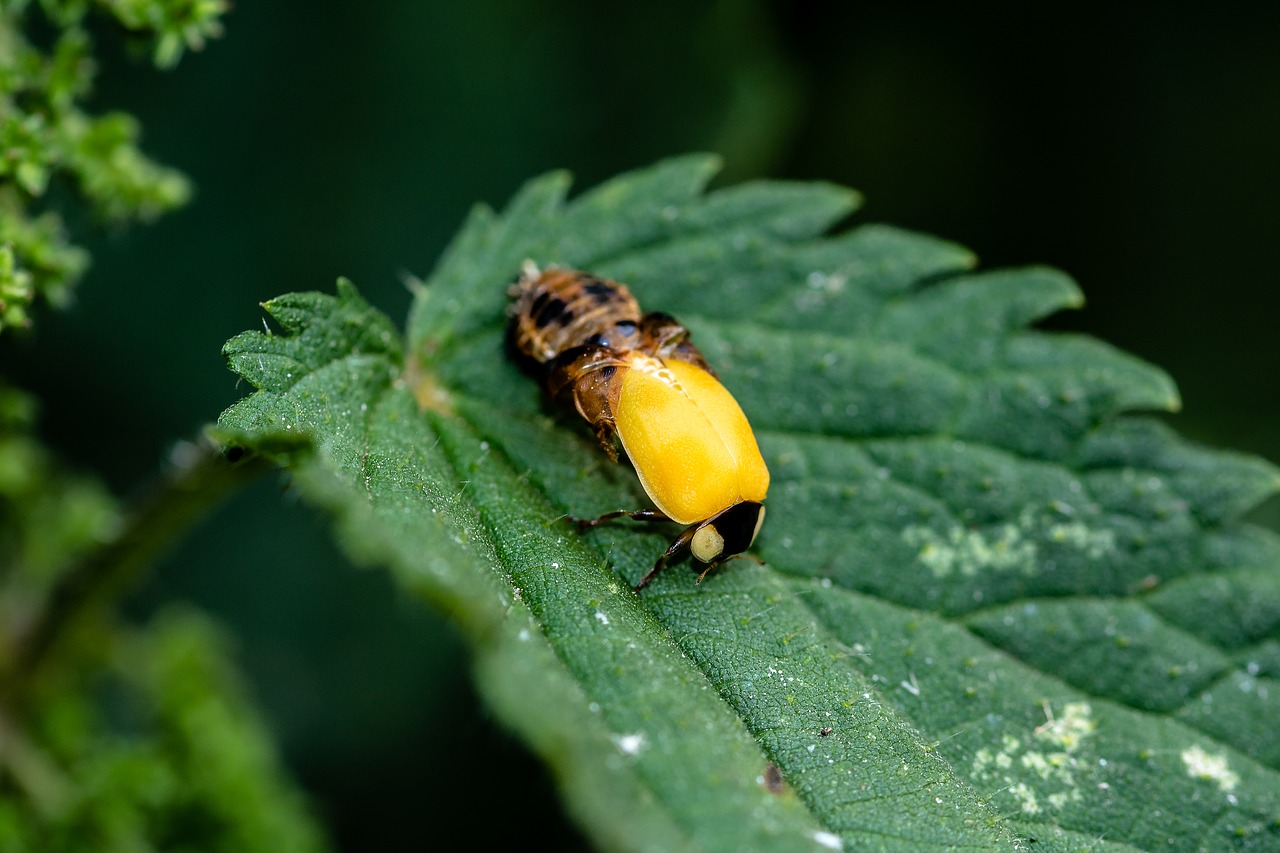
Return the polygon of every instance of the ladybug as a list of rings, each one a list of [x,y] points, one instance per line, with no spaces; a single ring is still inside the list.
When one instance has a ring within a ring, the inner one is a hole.
[[[620,444],[656,509],[610,512],[593,519],[575,519],[582,530],[622,516],[643,521],[670,521],[686,526],[634,588],[641,591],[668,563],[690,554],[701,571],[699,580],[713,567],[749,549],[761,527],[770,476],[746,416],[689,338],[689,331],[667,313],[643,313],[626,285],[577,270],[553,267],[543,271],[528,261],[511,291],[511,339],[516,350],[538,369],[552,398],[570,395],[579,414],[593,426],[600,447],[616,462]]]

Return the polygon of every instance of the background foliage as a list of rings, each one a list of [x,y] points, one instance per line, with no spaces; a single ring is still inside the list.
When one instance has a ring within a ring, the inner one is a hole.
[[[92,110],[128,109],[141,119],[146,151],[186,172],[197,189],[196,205],[143,230],[93,232],[94,265],[70,313],[41,316],[35,337],[0,343],[9,377],[41,398],[40,431],[72,462],[126,494],[185,436],[241,393],[215,354],[224,339],[259,322],[254,304],[284,291],[324,286],[346,273],[391,317],[404,317],[409,301],[398,276],[426,272],[474,199],[502,202],[527,175],[569,165],[582,186],[679,149],[721,150],[733,179],[761,174],[838,180],[865,191],[869,217],[946,236],[976,249],[987,266],[1043,261],[1068,270],[1082,283],[1090,307],[1053,323],[1091,331],[1164,367],[1178,380],[1186,412],[1174,420],[1183,432],[1278,459],[1274,271],[1266,246],[1276,230],[1279,67],[1275,11],[1243,6],[1174,14],[1155,4],[1132,5],[1101,22],[1033,11],[1016,20],[954,9],[925,16],[887,10],[819,13],[788,4],[659,4],[608,13],[584,2],[449,7],[405,2],[314,14],[314,3],[240,4],[226,20],[228,38],[165,77],[126,61],[127,42],[108,30]],[[237,500],[168,560],[131,606],[139,618],[177,597],[211,609],[233,628],[251,686],[294,769],[342,840],[360,840],[374,827],[410,846],[433,831],[420,817],[424,801],[444,814],[486,814],[495,800],[545,826],[559,813],[540,771],[476,708],[452,633],[414,604],[398,598],[382,574],[354,572],[331,549],[323,523],[305,509],[281,515],[278,484],[265,482]],[[478,799],[466,771],[495,762],[505,768]],[[495,838],[525,821],[472,821]],[[1275,521],[1275,501],[1260,516]]]

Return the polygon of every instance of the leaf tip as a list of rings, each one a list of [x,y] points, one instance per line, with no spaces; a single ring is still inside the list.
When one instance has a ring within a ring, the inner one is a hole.
[[[1068,287],[1063,299],[1063,308],[1070,310],[1078,310],[1083,308],[1086,304],[1087,300],[1083,291],[1073,279],[1067,278]]]
[[[398,276],[405,289],[416,299],[421,297],[425,294],[426,286],[426,282],[419,276],[407,270],[402,270]]]
[[[677,168],[687,168],[690,172],[698,173],[708,179],[722,170],[724,166],[724,158],[719,154],[712,152],[692,152],[674,156],[659,162],[659,166],[673,166]]]
[[[518,222],[532,214],[535,218],[557,209],[563,204],[573,181],[572,173],[566,169],[555,169],[539,175],[526,182],[511,199],[503,210],[503,216],[509,228],[513,222]]]
[[[1182,401],[1180,392],[1174,379],[1166,372],[1153,366],[1149,366],[1155,376],[1155,381],[1158,388],[1155,402],[1158,409],[1172,413],[1176,413],[1182,411]]]
[[[338,295],[342,301],[347,301],[353,298],[359,298],[359,293],[353,282],[345,276],[338,276],[336,283],[336,290]]]

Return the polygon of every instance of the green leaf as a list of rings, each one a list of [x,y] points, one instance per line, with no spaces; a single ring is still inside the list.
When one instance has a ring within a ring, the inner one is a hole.
[[[336,296],[298,293],[266,304],[283,333],[245,332],[226,346],[232,366],[258,389],[221,416],[226,440],[270,454],[292,470],[303,493],[335,514],[345,546],[361,561],[381,563],[465,628],[475,648],[477,681],[497,713],[555,768],[569,809],[600,846],[611,849],[984,849],[1036,844],[1036,849],[1271,849],[1280,843],[1280,759],[1270,733],[1280,697],[1280,537],[1240,522],[1240,514],[1280,486],[1276,469],[1257,460],[1193,447],[1156,422],[1126,412],[1177,407],[1174,384],[1160,371],[1092,339],[1033,331],[1026,324],[1082,301],[1077,287],[1059,272],[1037,268],[974,274],[969,252],[942,241],[875,224],[823,236],[858,203],[855,194],[832,185],[756,183],[704,193],[715,160],[688,156],[620,177],[569,202],[563,173],[531,181],[501,214],[477,207],[431,277],[418,287],[405,341],[343,281]],[[672,534],[625,523],[578,535],[558,518],[646,505],[633,473],[600,454],[588,430],[504,357],[505,288],[526,258],[584,268],[629,282],[645,307],[678,315],[752,419],[773,479],[757,563],[740,559],[704,579],[673,567],[638,596],[630,591]]]
[[[185,50],[201,50],[207,39],[221,37],[222,27],[219,17],[227,11],[230,4],[225,0],[99,0],[100,4],[114,16],[121,25],[154,41],[153,60],[158,67],[169,69],[176,65]]]
[[[70,243],[60,215],[44,197],[52,179],[62,174],[74,184],[97,217],[115,224],[150,220],[185,203],[192,192],[186,177],[147,158],[139,148],[140,127],[133,117],[120,111],[92,117],[81,108],[91,91],[95,70],[91,40],[82,22],[91,5],[83,2],[0,2],[0,195],[0,328],[30,326],[29,306],[40,297],[57,306],[69,302],[70,291],[89,265],[86,251]],[[219,17],[227,8],[226,0],[100,0],[97,4],[127,30],[152,44],[156,65],[172,68],[185,49],[198,49],[222,31]]]

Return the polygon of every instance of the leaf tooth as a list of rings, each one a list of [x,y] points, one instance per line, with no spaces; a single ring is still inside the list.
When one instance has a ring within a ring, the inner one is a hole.
[[[857,191],[831,183],[787,181],[757,181],[716,190],[707,195],[701,204],[694,206],[682,221],[682,229],[699,231],[741,223],[755,231],[766,233],[778,239],[790,242],[819,237],[830,227],[853,212],[861,205],[862,197]]]
[[[289,355],[264,348],[248,348],[231,352],[224,349],[230,369],[260,390],[274,392],[284,391],[309,372],[312,368]],[[270,339],[259,333],[245,333],[259,335],[260,340],[269,341]]]
[[[1127,418],[1110,423],[1091,433],[1081,447],[1078,463],[1085,468],[1122,467],[1145,471],[1164,476],[1180,499],[1185,500],[1202,524],[1218,525],[1238,517],[1280,491],[1280,468],[1258,457],[1200,446],[1182,439],[1166,424],[1150,418]]]
[[[601,265],[610,257],[667,236],[680,228],[679,222],[689,206],[697,206],[703,203],[699,196],[706,184],[720,167],[720,159],[715,155],[693,154],[667,159],[647,168],[624,174],[582,194],[569,205],[548,248],[562,262],[593,269]]]
[[[979,369],[998,354],[998,349],[980,344],[1009,334],[1064,308],[1076,308],[1083,304],[1083,295],[1076,283],[1063,272],[1049,267],[1029,267],[1021,269],[987,271],[951,277],[929,283],[910,298],[888,304],[875,325],[876,334],[884,338],[911,342],[924,351],[944,355],[950,360]]]

